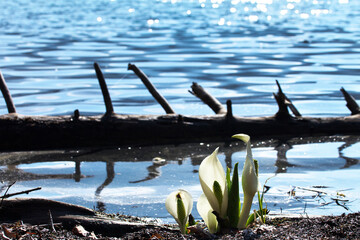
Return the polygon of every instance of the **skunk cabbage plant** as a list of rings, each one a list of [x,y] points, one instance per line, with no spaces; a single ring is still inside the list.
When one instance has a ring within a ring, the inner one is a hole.
[[[199,167],[199,177],[200,183],[203,193],[198,200],[197,205],[197,209],[211,233],[215,233],[232,228],[244,229],[248,223],[254,219],[254,214],[249,217],[250,212],[254,195],[259,192],[258,169],[257,161],[253,159],[251,150],[250,137],[245,134],[237,134],[231,137],[244,141],[246,144],[246,157],[241,178],[244,197],[242,205],[240,201],[239,186],[238,163],[235,164],[233,173],[231,178],[230,173],[230,169],[227,169],[226,174],[217,156],[219,147],[214,152],[203,160]],[[170,194],[166,200],[165,204],[168,211],[175,219],[178,223],[182,233],[186,233],[186,227],[193,204],[191,195],[187,192],[183,190],[179,190]],[[262,197],[259,198],[260,213],[266,212],[266,209],[262,209]]]
[[[244,141],[247,145],[246,149],[247,153],[242,175],[242,185],[244,196],[242,207],[240,202],[239,189],[238,162],[235,164],[232,179],[230,177],[230,169],[228,169],[226,175],[219,160],[217,157],[218,148],[209,156],[204,159],[200,165],[199,170],[199,176],[202,189],[204,193],[198,200],[197,208],[199,213],[204,220],[208,227],[210,232],[221,231],[227,228],[233,228],[244,229],[248,220],[253,198],[259,188],[258,175],[252,155],[251,149],[250,138],[247,134],[237,134],[232,137]]]
[[[193,205],[193,201],[192,197],[187,191],[180,189],[171,193],[170,193],[165,202],[165,205],[167,210],[174,218],[179,225],[181,231],[184,235],[186,232],[186,225],[188,222],[189,218],[189,214],[190,216]]]

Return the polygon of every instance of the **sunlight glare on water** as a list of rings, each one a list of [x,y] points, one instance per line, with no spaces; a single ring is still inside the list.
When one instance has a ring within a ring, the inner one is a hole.
[[[212,114],[211,110],[203,106],[201,101],[187,92],[194,80],[203,86],[223,103],[231,98],[235,113],[244,116],[261,116],[274,114],[275,102],[271,94],[276,90],[275,79],[279,80],[288,95],[303,115],[320,116],[347,115],[339,88],[343,87],[351,91],[357,98],[358,86],[359,29],[358,22],[360,8],[356,1],[250,0],[215,1],[211,0],[188,0],[176,1],[166,0],[110,1],[80,0],[55,2],[41,0],[36,1],[16,0],[0,2],[2,13],[0,17],[0,69],[6,80],[19,113],[31,115],[56,115],[72,113],[76,109],[85,114],[101,114],[105,109],[93,67],[93,62],[99,62],[109,86],[116,113],[164,113],[133,72],[127,70],[127,64],[131,62],[141,68],[179,114]],[[1,113],[6,113],[5,102],[0,102]],[[230,90],[237,94],[222,95]],[[329,107],[324,107],[322,102],[327,102]],[[184,109],[183,105],[191,106]]]

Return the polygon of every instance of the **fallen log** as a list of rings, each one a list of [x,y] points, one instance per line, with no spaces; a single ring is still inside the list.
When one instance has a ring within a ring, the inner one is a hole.
[[[11,222],[21,220],[25,222],[35,224],[39,224],[48,223],[49,219],[48,211],[50,210],[54,221],[57,221],[58,217],[68,215],[95,216],[95,212],[93,210],[75,205],[45,199],[35,198],[18,198],[14,199],[6,199],[2,202],[0,214],[0,222]]]
[[[206,91],[202,91],[206,98],[213,98],[208,105],[213,108],[215,102],[217,115],[209,116],[186,116],[174,113],[170,107],[154,87],[151,87],[153,94],[158,95],[163,101],[159,101],[165,109],[169,108],[166,115],[127,115],[114,113],[109,93],[106,86],[104,77],[98,64],[93,64],[103,93],[106,108],[106,114],[98,116],[81,116],[79,111],[75,110],[73,116],[24,116],[9,110],[9,114],[0,116],[0,135],[3,139],[0,143],[0,150],[54,149],[59,148],[96,147],[133,145],[175,144],[189,142],[212,141],[228,141],[233,134],[242,132],[250,135],[254,138],[264,138],[304,136],[323,136],[340,134],[345,135],[360,135],[360,115],[357,111],[356,102],[343,88],[341,90],[345,97],[352,115],[343,117],[334,117],[314,118],[301,116],[291,101],[283,92],[278,82],[279,91],[274,96],[279,107],[279,111],[274,116],[264,117],[236,117],[232,111],[231,100],[227,100],[227,108],[226,112],[217,100],[209,95]],[[136,66],[131,64],[129,68],[136,72],[142,78],[146,79],[145,84],[149,85],[149,79]],[[290,115],[288,108],[293,112],[295,116]]]
[[[0,134],[3,139],[0,143],[0,150],[51,149],[73,147],[91,147],[132,145],[175,144],[189,142],[216,141],[227,141],[235,133],[245,132],[255,138],[265,138],[283,136],[293,136],[334,135],[339,134],[356,135],[360,134],[360,116],[356,115],[344,117],[318,118],[307,117],[279,119],[274,116],[270,117],[227,117],[227,115],[201,116],[166,115],[119,115],[115,114],[108,118],[101,116],[80,116],[76,121],[70,116],[24,116],[17,114],[0,115]]]

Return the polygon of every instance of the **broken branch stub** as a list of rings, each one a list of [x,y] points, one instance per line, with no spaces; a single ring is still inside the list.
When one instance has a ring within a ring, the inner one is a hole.
[[[172,114],[176,113],[174,111],[170,106],[166,99],[159,93],[155,87],[150,81],[143,71],[140,70],[136,65],[129,63],[128,66],[128,70],[132,70],[142,81],[148,90],[159,104],[161,105],[167,114]]]
[[[16,113],[16,109],[11,96],[8,88],[4,78],[0,70],[0,88],[7,106],[8,112],[9,113]]]
[[[294,105],[292,103],[290,99],[284,94],[278,81],[277,79],[276,82],[276,83],[278,87],[278,93],[276,94],[274,94],[274,96],[278,104],[279,108],[279,110],[277,114],[276,112],[276,116],[281,116],[283,117],[287,115],[290,116],[287,107],[289,107],[293,114],[297,117],[301,117],[301,115]]]
[[[227,100],[226,103],[227,107],[226,118],[228,119],[233,118],[232,103],[232,101],[231,100]]]
[[[192,91],[188,91],[192,94],[200,99],[206,104],[217,114],[226,114],[226,110],[218,100],[209,93],[201,86],[195,82],[194,81],[191,87]]]
[[[279,109],[277,113],[275,115],[276,118],[291,118],[291,116],[288,111],[287,104],[286,106],[284,96],[278,93],[273,93],[273,95],[278,105]]]
[[[106,111],[105,115],[108,116],[113,114],[114,112],[112,103],[108,89],[102,72],[99,65],[95,61],[94,66],[99,83],[103,96],[105,104],[106,110]]]
[[[351,95],[342,87],[340,90],[342,92],[345,99],[347,103],[346,105],[351,112],[351,115],[355,115],[360,113],[360,109],[358,104],[356,102],[353,96]]]

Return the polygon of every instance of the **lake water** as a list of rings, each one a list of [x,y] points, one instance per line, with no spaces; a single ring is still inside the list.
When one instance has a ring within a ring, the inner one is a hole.
[[[168,221],[172,221],[165,208],[164,202],[168,194],[177,189],[185,189],[190,192],[196,202],[201,193],[198,175],[200,162],[217,147],[220,147],[219,158],[223,166],[233,167],[236,162],[243,166],[245,159],[245,146],[238,141],[231,144],[217,143],[204,143],[174,146],[132,147],[113,149],[88,149],[57,151],[2,153],[1,181],[8,183],[18,180],[9,192],[26,190],[41,186],[42,190],[30,193],[30,197],[44,197],[61,201],[79,204],[94,209],[112,213],[118,212],[131,215],[153,217]],[[260,163],[260,182],[271,188],[264,196],[271,214],[330,215],[360,211],[360,188],[358,184],[360,170],[359,157],[360,137],[328,137],[315,139],[295,139],[284,142],[275,140],[253,143],[253,155]],[[154,162],[153,158],[163,158],[164,162]],[[194,207],[193,215],[200,218]]]
[[[231,1],[189,0],[141,0],[131,1],[109,0],[74,0],[70,1],[28,0],[2,0],[0,4],[0,69],[6,80],[18,112],[27,115],[56,115],[69,114],[78,108],[81,114],[102,114],[105,109],[93,66],[96,61],[103,68],[116,113],[155,114],[164,113],[133,72],[127,70],[127,65],[131,62],[143,70],[176,112],[182,114],[213,114],[211,110],[188,92],[192,82],[198,82],[223,103],[228,99],[232,99],[234,115],[243,116],[271,116],[278,110],[272,93],[278,91],[274,80],[278,79],[285,92],[303,116],[342,116],[350,115],[339,89],[343,87],[360,100],[360,24],[360,3],[350,0],[324,1],[286,0],[235,0]],[[182,152],[177,147],[169,146],[166,151],[175,151],[177,156],[167,156],[148,149],[141,149],[146,153],[124,159],[118,156],[135,149],[108,150],[99,152],[88,161],[86,157],[81,158],[81,173],[90,176],[76,182],[72,175],[58,179],[19,181],[11,190],[15,191],[40,185],[44,190],[30,195],[52,198],[98,208],[104,205],[107,211],[169,219],[162,203],[167,194],[179,187],[187,189],[197,198],[200,193],[196,170],[201,159],[212,152],[216,145],[198,144],[190,148],[197,160],[195,164],[189,151]],[[308,143],[293,144],[287,153],[288,164],[283,171],[277,167],[278,151],[283,153],[290,145],[276,147],[275,143],[254,149],[256,157],[262,165],[261,182],[277,173],[268,183],[271,187],[268,193],[269,209],[276,213],[336,214],[349,211],[332,200],[338,191],[346,195],[350,211],[359,211],[359,187],[355,184],[359,179],[359,145],[356,137],[350,140],[337,138],[333,141],[313,139]],[[30,163],[39,159],[25,160],[36,153],[25,153],[17,167],[22,171],[38,174],[73,174],[76,164],[73,152],[56,155],[41,152],[41,163]],[[329,193],[325,200],[314,198],[311,191],[298,188],[314,188]],[[165,166],[154,166],[151,160],[159,154],[167,160]],[[107,178],[113,180],[99,192],[98,188]],[[0,114],[7,113],[5,102],[0,101]],[[2,162],[12,158],[6,153],[2,153]],[[225,148],[231,152],[239,152],[237,148]],[[295,189],[295,196],[285,195]],[[225,165],[225,152],[220,157]],[[19,171],[11,165],[9,171]],[[323,201],[332,203],[321,207]],[[243,151],[232,155],[243,156]],[[232,162],[244,160],[236,157]],[[148,180],[140,181],[150,175]],[[301,201],[296,196],[304,197]]]

